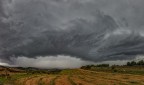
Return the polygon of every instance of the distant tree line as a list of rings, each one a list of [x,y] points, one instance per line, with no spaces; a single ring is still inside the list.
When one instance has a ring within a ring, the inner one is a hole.
[[[123,66],[144,66],[144,60],[141,60],[137,62],[135,61],[127,62],[127,64]],[[110,67],[110,65],[108,64],[99,64],[97,65],[90,65],[82,66],[81,69],[91,69],[93,67]],[[112,67],[111,65],[112,69],[119,66],[120,65],[112,65]]]
[[[93,67],[109,67],[109,64],[100,64],[96,65],[90,65],[82,66],[81,69],[91,69]]]
[[[136,61],[127,62],[127,66],[144,66],[144,60],[139,60],[141,61],[135,62]]]

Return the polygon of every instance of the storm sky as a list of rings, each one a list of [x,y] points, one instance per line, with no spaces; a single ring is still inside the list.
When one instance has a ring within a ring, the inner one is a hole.
[[[0,64],[8,64],[20,66],[29,66],[49,68],[56,67],[62,68],[67,67],[78,67],[82,65],[100,62],[111,61],[126,61],[130,60],[135,59],[139,56],[143,56],[144,52],[144,0],[0,0]]]

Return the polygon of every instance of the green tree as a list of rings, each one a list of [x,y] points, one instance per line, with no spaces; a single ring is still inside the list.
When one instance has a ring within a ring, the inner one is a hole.
[[[137,62],[137,65],[144,65],[144,60],[139,60],[141,61]]]
[[[131,66],[131,63],[129,62],[127,62],[127,66]]]
[[[132,61],[131,64],[131,66],[134,66],[138,64],[134,61]]]

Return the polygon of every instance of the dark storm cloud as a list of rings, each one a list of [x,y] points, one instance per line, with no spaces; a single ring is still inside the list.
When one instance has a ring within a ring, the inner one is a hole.
[[[104,45],[102,45],[98,48],[97,49],[92,51],[91,54],[94,54],[95,57],[95,55],[100,56],[97,58],[100,58],[104,60],[119,60],[130,59],[130,60],[135,58],[137,56],[135,55],[142,54],[144,53],[143,48],[144,50],[144,43],[143,45],[144,40],[143,36],[142,38],[139,34],[123,34],[122,32],[122,35],[116,34],[110,35],[110,37],[105,40],[103,44]]]
[[[29,58],[34,58],[38,56],[61,55],[68,55],[75,56],[82,59],[87,60],[95,61],[116,60],[128,59],[132,59],[136,56],[144,53],[144,47],[143,26],[143,21],[144,15],[143,6],[144,1],[142,0],[82,0],[26,0],[28,1],[22,0],[6,0],[4,1],[0,0],[0,42],[0,57],[3,59],[9,59],[13,56],[17,57],[22,56],[31,57]]]

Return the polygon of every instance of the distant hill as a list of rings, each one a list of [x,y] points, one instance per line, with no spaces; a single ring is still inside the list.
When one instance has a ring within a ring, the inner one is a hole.
[[[16,67],[12,67],[4,66],[0,66],[0,75],[7,75],[8,73],[8,75],[16,73],[20,73],[25,72],[25,71]]]

